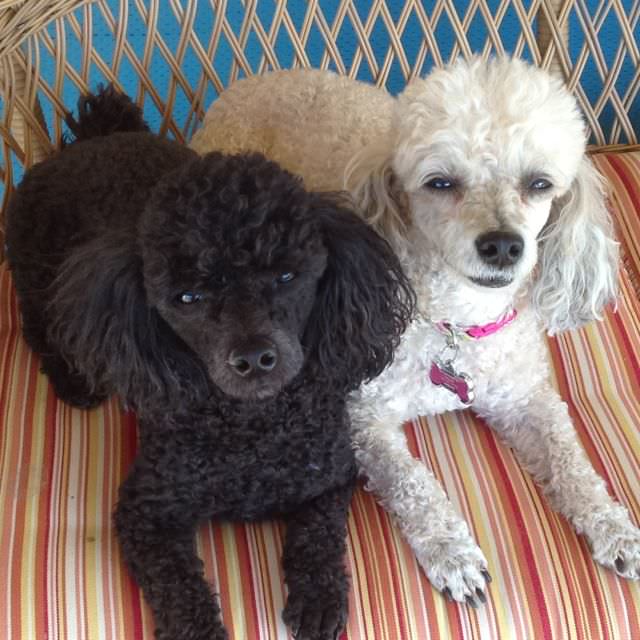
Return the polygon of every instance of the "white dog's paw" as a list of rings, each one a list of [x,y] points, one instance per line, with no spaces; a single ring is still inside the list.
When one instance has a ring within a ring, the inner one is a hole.
[[[475,608],[486,602],[485,588],[491,581],[491,577],[487,569],[487,562],[481,550],[470,535],[459,539],[429,540],[422,553],[418,553],[418,559],[433,586],[450,600],[465,603]]]
[[[619,575],[628,579],[640,579],[640,530],[630,522],[625,512],[623,517],[618,517],[598,526],[596,535],[588,536],[594,559],[604,566],[612,569]]]

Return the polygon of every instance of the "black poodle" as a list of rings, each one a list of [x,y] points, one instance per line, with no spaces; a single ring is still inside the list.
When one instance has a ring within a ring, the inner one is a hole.
[[[126,98],[109,89],[81,99],[79,120],[67,119],[77,141],[28,171],[10,203],[7,233],[8,253],[22,311],[25,335],[62,400],[87,408],[114,392],[138,412],[140,427],[140,450],[121,492],[114,519],[124,556],[154,612],[157,639],[225,639],[217,602],[206,581],[193,544],[197,523],[210,517],[248,520],[282,514],[288,521],[283,562],[289,594],[283,617],[298,639],[334,639],[346,622],[348,584],[344,564],[347,511],[356,474],[345,407],[348,393],[389,365],[393,350],[413,311],[413,295],[390,246],[334,197],[306,192],[300,181],[259,155],[226,156],[215,152],[201,157],[181,145],[149,134],[138,109]]]

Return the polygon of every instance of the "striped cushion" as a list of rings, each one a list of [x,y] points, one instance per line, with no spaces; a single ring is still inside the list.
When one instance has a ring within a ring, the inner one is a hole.
[[[362,489],[356,493],[350,517],[348,562],[353,584],[347,637],[353,640],[494,639],[630,639],[640,637],[640,588],[593,564],[584,540],[578,539],[565,520],[552,513],[528,475],[521,470],[510,451],[497,442],[490,431],[468,412],[413,422],[406,429],[412,451],[431,467],[472,528],[489,561],[493,579],[487,605],[477,611],[444,601],[430,586],[388,517]],[[115,399],[88,413],[59,403],[19,334],[18,312],[7,268],[0,268],[0,636],[7,640],[133,640],[153,638],[150,614],[122,563],[110,520],[119,485],[135,453],[136,423],[133,416],[121,412]],[[617,314],[549,343],[559,389],[568,401],[578,432],[595,467],[607,480],[612,492],[640,519],[640,301],[640,153],[595,158],[615,189],[612,199],[624,246],[626,268],[622,274],[622,295]],[[283,530],[276,522],[251,525],[213,524],[201,527],[198,544],[209,577],[220,591],[224,619],[232,638],[255,640],[287,639],[280,615],[285,595],[279,560]]]

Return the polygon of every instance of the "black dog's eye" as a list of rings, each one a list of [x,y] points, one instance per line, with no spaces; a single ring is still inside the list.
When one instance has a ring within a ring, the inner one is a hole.
[[[291,282],[296,276],[296,274],[292,272],[284,272],[276,277],[276,282],[279,284],[283,284]]]
[[[188,291],[180,293],[177,298],[179,302],[183,304],[188,305],[199,302],[202,298],[201,294]]]
[[[429,189],[438,190],[447,190],[451,189],[455,186],[455,182],[451,179],[444,177],[436,177],[426,182],[424,186]]]
[[[532,181],[529,186],[529,189],[536,191],[542,191],[550,189],[552,186],[551,182],[543,178],[539,178]]]

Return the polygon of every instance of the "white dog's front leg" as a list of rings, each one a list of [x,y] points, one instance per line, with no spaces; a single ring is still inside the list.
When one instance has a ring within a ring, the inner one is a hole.
[[[509,446],[513,448],[520,462],[531,473],[549,499],[554,509],[564,515],[573,525],[577,532],[585,535],[590,543],[594,559],[601,564],[614,570],[622,576],[632,579],[640,578],[640,530],[631,522],[626,508],[611,498],[607,491],[604,480],[595,472],[581,445],[568,413],[567,406],[550,386],[535,390],[525,399],[489,409],[478,409],[478,413],[483,416]]]
[[[400,529],[434,587],[450,598],[474,606],[485,601],[484,589],[490,577],[487,571],[487,562],[481,550],[471,536],[466,522],[458,515],[434,476],[423,463],[411,455],[398,419],[395,423],[386,421],[364,427],[354,426],[354,437],[356,456],[361,470],[368,480],[367,488],[375,492],[381,504],[395,517]]]

